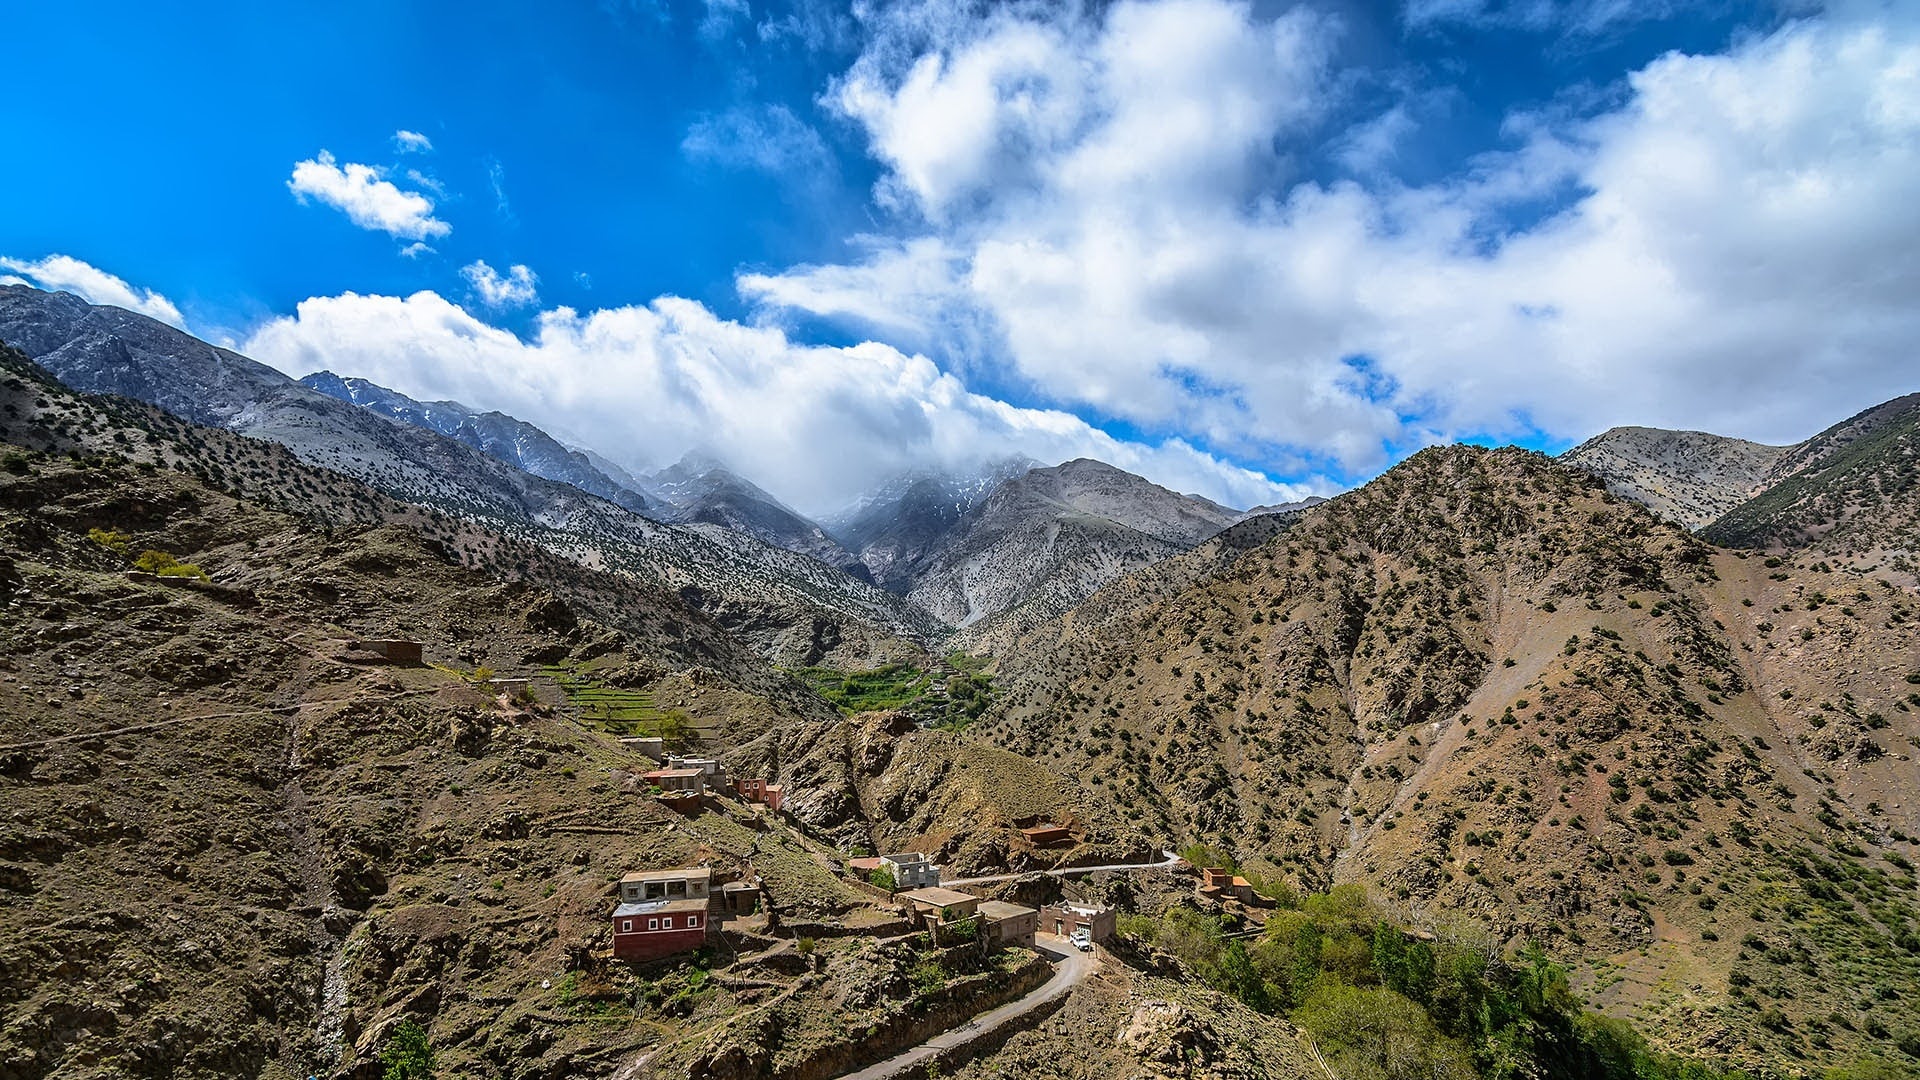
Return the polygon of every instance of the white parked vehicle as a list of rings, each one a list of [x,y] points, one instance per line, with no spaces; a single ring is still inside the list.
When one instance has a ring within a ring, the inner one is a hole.
[[[1069,938],[1070,943],[1083,952],[1090,952],[1094,949],[1089,930],[1081,929],[1072,932]]]

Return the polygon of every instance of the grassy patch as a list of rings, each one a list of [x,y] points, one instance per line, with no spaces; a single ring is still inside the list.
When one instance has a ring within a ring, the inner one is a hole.
[[[893,664],[866,671],[845,672],[829,668],[813,667],[799,669],[792,672],[845,714],[903,708],[913,703],[926,693],[932,683],[929,673],[905,664]]]

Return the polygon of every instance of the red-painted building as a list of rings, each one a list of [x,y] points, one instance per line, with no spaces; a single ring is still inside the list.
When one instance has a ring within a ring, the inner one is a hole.
[[[614,910],[612,920],[614,958],[625,961],[642,962],[694,950],[706,943],[708,931],[709,904],[705,898],[624,903]]]
[[[710,927],[711,869],[706,867],[687,867],[669,870],[630,872],[619,883],[619,904],[612,914],[613,950],[616,959],[641,962],[696,949],[705,943]]]

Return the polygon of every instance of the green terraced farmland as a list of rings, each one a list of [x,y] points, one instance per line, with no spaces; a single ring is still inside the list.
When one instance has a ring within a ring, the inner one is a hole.
[[[664,717],[648,692],[612,687],[577,668],[549,665],[543,670],[560,685],[568,704],[574,707],[583,721],[600,723],[609,730],[628,735],[654,733],[651,729]]]

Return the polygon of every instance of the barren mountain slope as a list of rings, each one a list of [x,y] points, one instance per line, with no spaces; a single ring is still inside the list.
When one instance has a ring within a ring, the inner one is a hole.
[[[1717,543],[1782,551],[1805,551],[1863,567],[1882,565],[1898,570],[1911,583],[1920,569],[1920,424],[1920,393],[1877,405],[1791,449],[1776,462],[1765,489],[1709,526],[1703,534]]]
[[[1234,521],[1237,514],[1202,499],[1175,493],[1111,466],[1082,459],[1008,480],[963,518],[917,579],[907,597],[948,624],[964,627],[1025,604],[1040,620],[1068,609],[1104,584],[1125,573],[1197,545]]]
[[[629,662],[754,694],[714,667],[714,630],[666,597],[651,617],[632,604],[625,635],[595,625],[552,596],[451,565],[449,548],[397,526],[324,531],[296,517],[256,507],[171,470],[12,451],[0,480],[0,796],[10,813],[0,839],[0,1052],[9,1075],[326,1075],[356,1061],[363,1076],[397,1016],[432,1017],[444,1066],[463,1073],[485,1059],[513,1073],[592,1072],[631,1043],[633,1032],[542,1022],[555,999],[538,987],[604,934],[609,875],[711,854],[669,814],[619,785],[636,766],[610,739],[543,709],[509,706],[457,671],[485,664],[506,675],[623,651]],[[355,634],[418,636],[435,667],[372,666],[340,643]],[[211,573],[214,583],[126,575],[141,549],[165,550]],[[759,699],[770,723],[805,716],[777,698]]]
[[[1599,476],[1613,493],[1648,506],[1657,516],[1695,530],[1703,528],[1758,492],[1786,449],[1700,432],[1617,426],[1566,452],[1559,460]]]
[[[1427,450],[1364,488],[1303,513],[1294,527],[1171,596],[1151,580],[1174,561],[1120,581],[999,656],[1002,708],[981,735],[1049,765],[1148,830],[1226,844],[1246,865],[1311,885],[1357,880],[1427,923],[1467,915],[1585,962],[1584,983],[1609,1010],[1639,1017],[1672,1046],[1762,1063],[1844,1061],[1916,1027],[1894,1003],[1920,993],[1920,915],[1910,863],[1920,825],[1913,754],[1919,736],[1920,606],[1912,592],[1874,577],[1736,557],[1710,548],[1580,474],[1529,452],[1458,447]]]

